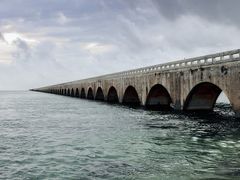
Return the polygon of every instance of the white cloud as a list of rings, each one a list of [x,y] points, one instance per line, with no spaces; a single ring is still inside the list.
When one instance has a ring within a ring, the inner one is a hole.
[[[83,49],[88,51],[93,54],[102,54],[112,51],[114,49],[113,45],[108,44],[104,44],[93,42],[89,43],[83,43],[79,46]]]
[[[57,14],[57,20],[59,24],[64,25],[69,22],[70,22],[70,19],[66,17],[67,16],[63,14],[65,13],[59,12]]]
[[[3,38],[8,44],[12,44],[19,39],[23,40],[30,43],[33,43],[38,42],[36,40],[25,37],[25,36],[15,32],[11,32],[7,33],[2,33]]]

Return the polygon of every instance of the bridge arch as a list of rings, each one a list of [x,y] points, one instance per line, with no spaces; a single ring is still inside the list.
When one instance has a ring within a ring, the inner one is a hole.
[[[140,106],[140,102],[138,94],[136,90],[133,86],[132,87],[131,85],[127,87],[124,93],[123,97],[122,104],[132,106]]]
[[[80,89],[76,88],[75,97],[79,97],[79,90]]]
[[[222,91],[222,89],[218,86],[210,82],[201,82],[193,87],[189,93],[185,101],[183,109],[186,111],[209,111],[213,110],[214,107],[218,98]]]
[[[103,91],[101,87],[98,87],[97,92],[96,90],[95,100],[102,101],[104,101],[104,96]]]
[[[156,110],[166,110],[171,109],[170,103],[171,105],[172,101],[172,100],[170,95],[168,91],[163,85],[159,84],[155,84],[150,90],[147,96],[146,102],[145,105],[147,109]]]
[[[83,88],[81,89],[80,98],[86,98],[86,96],[85,89]]]
[[[72,87],[70,96],[73,97],[74,97],[75,93],[74,95],[74,89]]]
[[[111,86],[108,91],[107,100],[108,102],[113,103],[119,103],[119,100],[117,91],[115,87],[113,86]]]
[[[91,87],[89,87],[87,95],[87,99],[91,99],[92,101],[94,99],[94,95],[93,90]]]

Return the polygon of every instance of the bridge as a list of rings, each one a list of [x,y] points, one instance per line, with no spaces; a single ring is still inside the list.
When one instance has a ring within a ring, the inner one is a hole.
[[[148,109],[159,110],[171,109],[189,111],[212,111],[219,95],[223,91],[228,98],[237,117],[240,117],[240,49],[218,53],[161,64],[106,75],[80,80],[60,84],[34,89],[31,90],[62,95],[80,98],[85,98],[98,101],[106,101],[112,103],[121,103],[125,105],[143,106]]]

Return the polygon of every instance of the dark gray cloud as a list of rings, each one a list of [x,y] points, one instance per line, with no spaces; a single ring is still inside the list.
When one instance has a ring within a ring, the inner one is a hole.
[[[209,20],[215,23],[228,23],[239,26],[240,24],[240,18],[239,13],[240,1],[238,0],[205,0],[167,0],[169,1],[163,0],[152,0],[152,1],[156,6],[161,14],[167,18],[171,19],[169,20],[174,20],[184,15],[194,15],[198,16],[207,20]]]

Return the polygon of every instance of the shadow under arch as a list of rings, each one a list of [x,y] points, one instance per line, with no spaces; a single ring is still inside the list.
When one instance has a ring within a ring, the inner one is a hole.
[[[80,89],[76,88],[75,97],[79,97],[79,90]]]
[[[111,86],[108,91],[107,100],[109,103],[119,103],[119,100],[116,88],[113,86]]]
[[[101,87],[98,87],[95,97],[95,100],[102,101],[104,101],[104,95]]]
[[[148,94],[145,106],[146,106],[146,109],[155,110],[168,110],[172,109],[170,105],[172,102],[171,96],[170,95],[166,88],[163,85],[159,84],[155,84],[150,90]]]
[[[80,98],[86,98],[86,96],[85,89],[83,88],[81,89]]]
[[[72,87],[70,96],[73,97],[74,97],[74,89]]]
[[[122,104],[124,105],[138,107],[136,106],[140,106],[140,102],[138,94],[136,90],[133,86],[128,86],[125,91],[123,97]]]
[[[93,100],[94,98],[94,96],[92,88],[91,87],[88,89],[87,98],[88,99]]]
[[[64,93],[65,97],[67,94],[67,90],[65,88]]]
[[[183,110],[188,111],[212,111],[216,103],[216,101],[223,90],[218,87],[218,86],[212,83],[208,82],[203,82],[196,85],[192,88],[185,101],[184,105]]]

